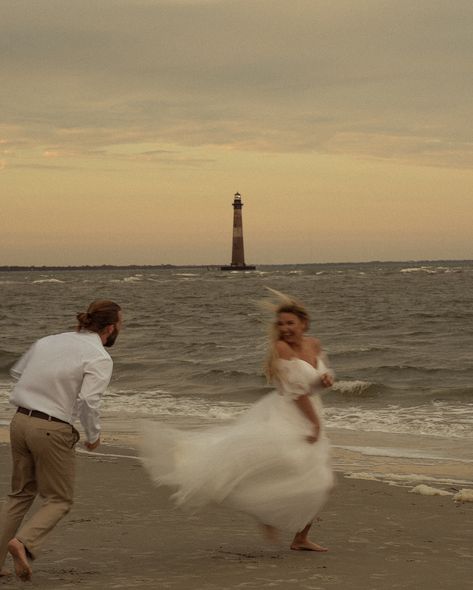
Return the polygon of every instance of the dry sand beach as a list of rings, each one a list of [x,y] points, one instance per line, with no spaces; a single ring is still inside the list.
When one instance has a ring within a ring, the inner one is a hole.
[[[34,563],[33,588],[55,589],[142,588],[212,590],[270,588],[316,590],[346,589],[357,590],[388,590],[393,589],[466,590],[472,587],[473,569],[473,503],[455,503],[451,497],[429,497],[409,493],[409,488],[392,486],[379,482],[348,479],[339,472],[337,488],[321,515],[322,520],[314,531],[314,539],[328,546],[329,553],[292,552],[288,549],[289,535],[283,537],[279,545],[268,545],[259,534],[254,522],[246,516],[217,509],[196,515],[190,515],[174,509],[169,501],[167,491],[152,486],[138,460],[132,457],[129,450],[106,446],[103,450],[108,456],[79,453],[76,501],[73,510],[54,531],[41,558]],[[9,447],[4,441],[0,446],[0,492],[3,497],[7,491],[10,471]],[[0,578],[0,588],[25,588],[24,584],[12,578]]]

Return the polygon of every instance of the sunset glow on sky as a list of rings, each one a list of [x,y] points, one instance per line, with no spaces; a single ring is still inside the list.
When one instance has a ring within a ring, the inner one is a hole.
[[[111,0],[68,2],[61,0],[5,0],[0,3],[1,98],[0,139],[0,265],[161,264],[217,264],[230,262],[233,193],[242,193],[246,256],[248,264],[380,260],[473,259],[471,232],[473,184],[472,95],[473,77],[471,73],[473,5],[470,1],[443,2],[392,0],[292,0]]]

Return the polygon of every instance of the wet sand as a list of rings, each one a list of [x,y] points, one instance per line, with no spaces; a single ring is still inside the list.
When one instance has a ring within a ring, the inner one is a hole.
[[[339,474],[337,487],[321,515],[322,520],[314,527],[313,540],[330,547],[328,553],[295,552],[288,549],[290,535],[284,533],[280,544],[270,545],[261,537],[254,522],[246,516],[217,509],[192,516],[174,509],[170,503],[166,490],[153,488],[137,459],[79,454],[75,507],[57,527],[46,544],[44,552],[33,564],[34,574],[30,587],[49,589],[153,588],[179,590],[273,589],[334,590],[387,590],[394,589],[465,590],[471,588],[473,575],[473,503],[456,503],[449,497],[427,497],[409,493],[408,489],[371,481],[348,479]],[[0,444],[0,497],[4,497],[9,488],[10,462],[8,444]],[[0,588],[25,588],[25,584],[11,578],[0,578]],[[106,447],[105,452],[128,455],[129,451]]]

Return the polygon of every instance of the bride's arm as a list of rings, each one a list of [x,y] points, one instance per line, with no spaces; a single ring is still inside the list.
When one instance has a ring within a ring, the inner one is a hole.
[[[334,383],[334,376],[333,372],[329,368],[329,364],[327,354],[322,350],[321,344],[319,340],[315,338],[309,337],[314,353],[318,360],[318,368],[322,368],[326,371],[321,375],[320,379],[322,386],[326,388],[330,388]]]
[[[313,444],[318,440],[320,432],[320,422],[318,416],[308,394],[304,394],[293,400],[296,405],[305,416],[313,425],[313,434],[306,437],[309,443]]]
[[[317,414],[308,394],[303,394],[294,398],[293,401],[300,410],[313,426],[313,435],[306,436],[309,443],[315,443],[318,439],[320,431],[320,422]],[[294,358],[294,353],[286,343],[282,341],[278,341],[276,344],[276,348],[279,358],[286,360],[290,360]],[[318,344],[318,341],[314,340],[314,344]]]

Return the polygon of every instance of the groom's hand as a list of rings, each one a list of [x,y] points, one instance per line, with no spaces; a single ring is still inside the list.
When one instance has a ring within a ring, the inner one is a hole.
[[[96,449],[100,444],[100,437],[93,443],[87,442],[83,443],[87,450],[92,451]]]

